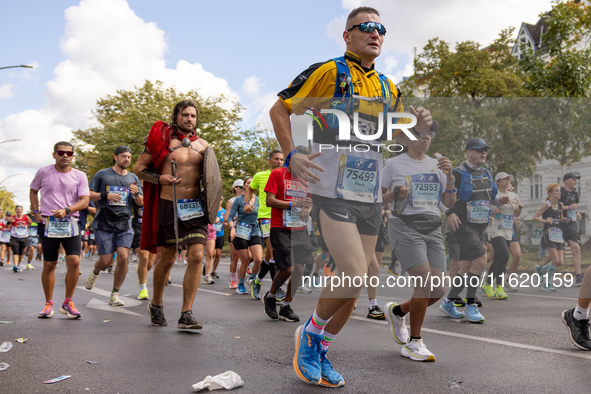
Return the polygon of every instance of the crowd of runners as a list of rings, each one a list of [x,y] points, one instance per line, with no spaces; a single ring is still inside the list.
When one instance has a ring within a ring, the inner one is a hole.
[[[392,249],[392,263],[398,261],[402,273],[414,278],[412,298],[402,303],[387,303],[382,311],[377,300],[377,282],[367,283],[370,306],[366,317],[386,320],[394,341],[401,345],[402,356],[419,361],[436,361],[422,340],[421,329],[427,308],[442,299],[439,308],[448,317],[478,323],[485,322],[478,295],[504,300],[519,287],[508,279],[516,273],[521,253],[515,232],[523,206],[511,188],[512,175],[502,171],[494,176],[485,168],[489,146],[482,138],[470,138],[465,145],[466,160],[455,167],[447,157],[428,151],[437,129],[428,109],[408,107],[407,117],[398,117],[393,134],[397,146],[402,148],[396,156],[384,161],[378,148],[356,149],[368,140],[356,129],[379,130],[383,108],[400,116],[404,109],[398,88],[387,78],[373,69],[386,33],[376,9],[363,6],[350,12],[343,35],[347,50],[344,56],[309,66],[281,93],[270,114],[280,149],[268,153],[268,168],[232,183],[232,199],[212,203],[218,213],[212,221],[207,214],[201,182],[209,144],[195,133],[199,112],[192,100],[177,102],[168,124],[158,120],[150,130],[132,173],[127,170],[132,161],[131,148],[121,145],[113,153],[113,166],[98,171],[89,182],[85,174],[71,167],[75,148],[68,142],[57,142],[52,150],[55,163],[39,169],[30,186],[30,212],[26,215],[21,205],[13,212],[0,212],[0,265],[11,265],[16,274],[24,267],[33,270],[32,259],[43,260],[42,283],[46,301],[38,318],[51,318],[54,313],[53,293],[58,262],[66,265],[65,296],[58,311],[73,320],[81,317],[72,300],[80,274],[86,289],[91,290],[104,270],[114,274],[109,306],[124,306],[119,294],[127,274],[131,248],[137,261],[138,299],[145,300],[151,325],[166,326],[163,293],[174,264],[185,264],[182,304],[177,325],[178,329],[202,329],[192,310],[198,286],[226,278],[229,289],[263,302],[262,312],[267,318],[295,322],[301,320],[291,305],[297,292],[310,293],[313,286],[322,290],[315,309],[295,331],[294,371],[304,382],[330,387],[344,386],[345,381],[328,360],[327,351],[355,309],[362,286],[344,282],[328,287],[326,279],[332,276],[377,277],[387,242]],[[545,227],[540,248],[547,253],[546,261],[535,268],[538,285],[545,291],[555,292],[555,269],[564,264],[563,245],[571,246],[576,274],[571,285],[581,286],[581,297],[575,307],[561,314],[573,344],[590,351],[589,315],[591,274],[581,272],[577,175],[566,173],[563,185],[549,184],[547,199],[532,219]],[[309,146],[295,145],[289,115],[310,113],[301,98],[328,98],[330,110],[340,109],[358,123],[351,139],[343,140],[334,119],[312,110],[323,122],[316,122]],[[230,243],[230,265],[227,275],[218,268],[224,243]],[[81,255],[95,261],[91,271],[79,273]],[[262,295],[260,286],[268,275],[272,287]],[[148,271],[153,270],[152,290],[147,285]],[[348,108],[358,110],[363,116],[352,115]],[[441,215],[448,216],[444,228]],[[507,271],[510,255],[514,261]]]

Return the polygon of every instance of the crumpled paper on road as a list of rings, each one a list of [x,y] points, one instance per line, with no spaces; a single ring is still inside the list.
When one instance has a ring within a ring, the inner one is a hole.
[[[195,392],[197,392],[206,389],[212,390],[224,388],[230,390],[242,386],[244,383],[239,375],[232,371],[225,371],[227,372],[214,376],[207,376],[204,380],[193,385],[192,386]]]

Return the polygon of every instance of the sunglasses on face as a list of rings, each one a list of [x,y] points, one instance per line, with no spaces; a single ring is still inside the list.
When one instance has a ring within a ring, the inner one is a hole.
[[[66,156],[71,157],[75,154],[74,153],[73,151],[68,151],[58,150],[55,152],[58,156],[62,157],[60,156],[68,155]]]
[[[471,149],[477,152],[478,153],[487,153],[489,150],[489,148],[482,148],[478,149]]]
[[[354,25],[349,29],[346,31],[350,31],[358,27],[360,31],[372,33],[376,28],[379,34],[379,35],[384,36],[386,33],[386,29],[381,23],[375,22],[366,22],[355,25]]]

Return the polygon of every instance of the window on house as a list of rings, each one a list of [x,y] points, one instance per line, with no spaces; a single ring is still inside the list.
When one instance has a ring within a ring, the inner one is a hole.
[[[533,199],[532,200],[541,198],[542,194],[541,192],[542,190],[542,177],[539,175],[535,175],[530,178],[530,199]]]

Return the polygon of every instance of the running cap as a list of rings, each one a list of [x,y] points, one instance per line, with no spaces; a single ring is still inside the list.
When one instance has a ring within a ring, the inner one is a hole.
[[[117,147],[114,154],[117,155],[127,152],[131,153],[131,149],[128,147],[124,145],[122,145]]]
[[[232,190],[233,189],[236,187],[241,187],[245,184],[244,183],[242,179],[239,179],[235,181],[234,182],[232,186]]]
[[[5,216],[12,216],[12,215],[11,211],[6,211],[5,214]]]
[[[579,175],[572,173],[566,173],[563,178],[563,182],[567,180],[568,179],[574,178],[575,179],[580,179],[580,175]]]
[[[511,180],[515,179],[514,178],[514,176],[505,172],[501,172],[497,174],[496,174],[495,178],[495,182],[498,182],[499,179],[504,179],[508,177]]]
[[[487,147],[487,148],[491,149],[491,147],[481,138],[476,137],[471,139],[467,142],[465,150],[467,151],[473,149],[479,149]]]

